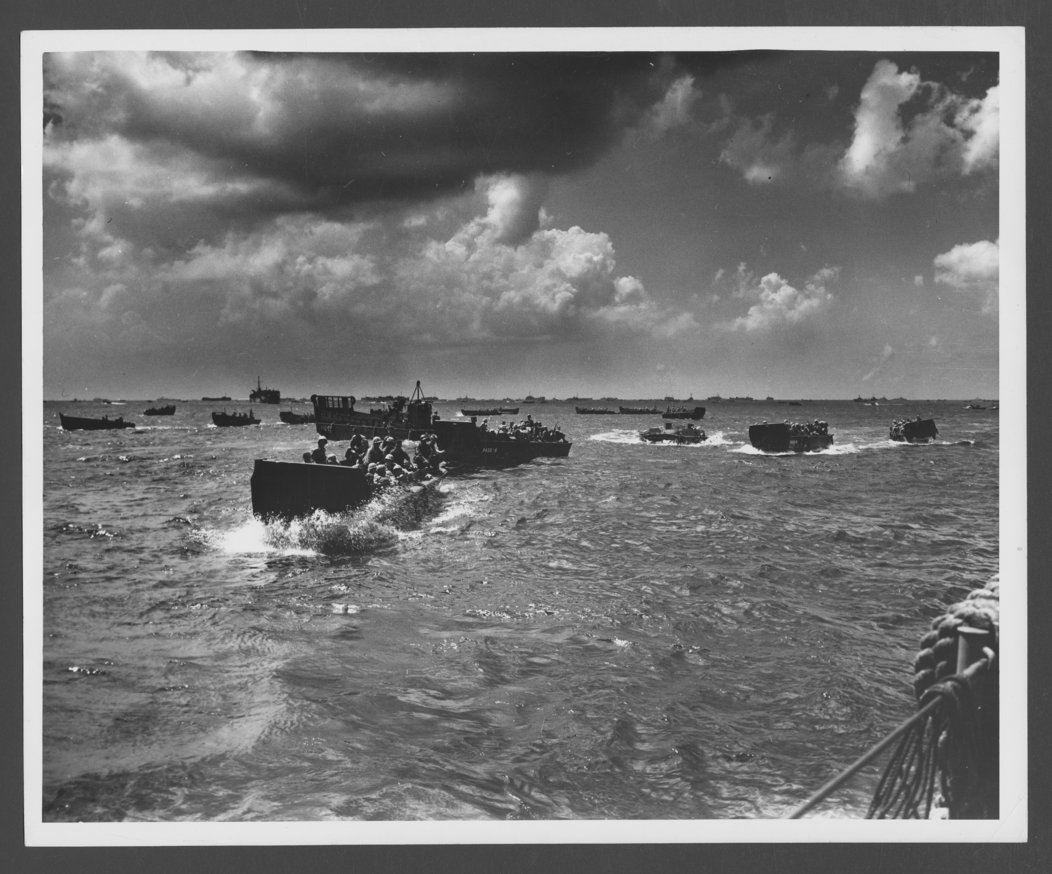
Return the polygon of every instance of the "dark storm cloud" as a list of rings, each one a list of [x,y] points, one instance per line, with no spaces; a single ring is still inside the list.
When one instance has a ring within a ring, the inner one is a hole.
[[[56,139],[117,136],[151,151],[181,150],[206,161],[213,178],[268,180],[276,186],[226,193],[256,209],[269,203],[274,210],[333,207],[375,200],[414,200],[469,189],[478,175],[498,173],[561,173],[589,165],[661,99],[676,70],[703,73],[756,58],[757,53],[690,55],[672,62],[668,56],[635,53],[389,54],[358,55],[242,54],[222,63],[214,56],[164,52],[129,66],[118,55],[49,61],[45,67],[47,111]]]

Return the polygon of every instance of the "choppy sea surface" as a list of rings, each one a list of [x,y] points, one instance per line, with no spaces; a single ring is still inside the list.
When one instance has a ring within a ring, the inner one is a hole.
[[[261,426],[216,429],[208,414],[220,405],[180,401],[173,417],[144,417],[147,402],[112,405],[46,402],[43,406],[43,733],[42,816],[44,821],[620,820],[782,817],[914,711],[911,661],[931,620],[998,570],[998,413],[948,401],[871,406],[850,402],[708,402],[705,443],[695,446],[645,445],[637,432],[661,423],[657,415],[577,415],[569,402],[522,406],[544,424],[559,424],[574,444],[569,458],[447,477],[422,506],[390,498],[354,513],[265,526],[251,515],[249,479],[255,457],[295,460],[317,439],[312,427],[281,424],[276,406],[254,405]],[[786,418],[826,419],[836,442],[829,452],[765,456],[748,446],[747,425]],[[823,807],[828,816],[863,817],[880,772],[867,768]],[[941,432],[936,444],[912,447],[887,440],[891,419],[933,415]],[[135,431],[65,432],[58,413],[122,416],[139,424]],[[456,403],[437,404],[443,418],[458,415]]]

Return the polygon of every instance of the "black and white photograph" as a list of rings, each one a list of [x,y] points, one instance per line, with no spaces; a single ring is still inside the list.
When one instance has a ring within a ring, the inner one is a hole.
[[[1026,321],[1023,28],[880,28],[790,29],[137,32],[40,32],[23,35],[23,470],[27,843],[40,845],[198,843],[418,843],[829,840],[1020,841],[1026,837]]]

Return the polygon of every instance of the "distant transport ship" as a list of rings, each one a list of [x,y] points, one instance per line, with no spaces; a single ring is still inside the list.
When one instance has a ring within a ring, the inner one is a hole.
[[[144,415],[151,416],[169,416],[174,415],[176,407],[174,404],[160,407],[152,407],[144,411]]]
[[[619,413],[624,414],[651,415],[656,415],[660,413],[660,409],[653,407],[641,407],[619,406]]]
[[[682,406],[678,407],[670,407],[665,412],[661,414],[663,419],[688,419],[699,420],[703,418],[705,414],[705,407],[697,406],[690,408]]]
[[[127,422],[121,417],[114,419],[104,416],[100,419],[95,418],[68,416],[60,412],[60,419],[61,427],[66,430],[105,430],[135,428],[135,422]]]
[[[926,443],[933,442],[938,434],[938,430],[933,419],[922,419],[918,417],[913,420],[894,420],[890,426],[889,439],[899,442],[918,443]]]
[[[411,397],[398,396],[383,407],[366,412],[355,409],[356,397],[349,396],[312,395],[317,432],[331,440],[349,440],[357,432],[367,437],[392,435],[399,439],[417,440],[426,433],[436,434],[438,448],[449,462],[467,465],[493,467],[518,464],[540,457],[568,457],[572,445],[558,428],[545,428],[539,423],[534,422],[534,437],[502,435],[473,421],[441,420],[433,411],[432,404],[425,399],[418,381]]]
[[[655,427],[639,432],[642,440],[649,443],[669,442],[679,444],[696,444],[708,439],[705,431],[700,429],[691,422],[680,428],[672,429],[672,423],[666,423],[665,428]]]
[[[283,423],[291,425],[300,425],[313,423],[316,421],[314,413],[297,413],[290,410],[288,411],[284,410],[279,412],[279,418]]]
[[[250,393],[249,398],[250,402],[256,402],[274,404],[280,403],[280,390],[269,388],[262,388],[259,375],[257,377],[257,388]]]
[[[202,397],[202,401],[209,402],[228,402],[232,400],[231,396],[226,396],[212,397],[206,396]]]
[[[479,407],[475,409],[461,409],[461,415],[514,415],[519,413],[519,407]]]
[[[756,448],[765,452],[810,452],[825,449],[833,444],[833,436],[828,433],[828,427],[825,422],[813,423],[763,423],[749,426],[749,436],[751,444]]]
[[[238,412],[228,413],[226,411],[220,412],[212,412],[211,415],[213,422],[217,427],[236,427],[260,424],[260,420],[255,417],[250,409],[249,413]]]
[[[590,414],[594,415],[603,414],[610,414],[613,412],[609,408],[601,407],[587,407],[575,406],[575,412],[578,414]]]

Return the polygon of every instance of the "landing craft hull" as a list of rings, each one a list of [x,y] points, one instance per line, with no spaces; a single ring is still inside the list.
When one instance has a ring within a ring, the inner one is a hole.
[[[481,430],[474,422],[441,420],[432,417],[432,404],[419,400],[415,393],[413,399],[399,398],[385,409],[362,412],[353,409],[356,401],[352,396],[326,396],[312,395],[318,433],[333,441],[348,441],[358,432],[367,438],[389,435],[401,440],[418,440],[423,434],[434,433],[444,461],[465,466],[497,467],[517,465],[539,457],[567,457],[573,444],[565,441],[539,441],[498,437],[494,432]]]
[[[933,442],[938,434],[938,430],[933,419],[926,419],[918,421],[908,421],[897,426],[893,425],[889,434],[890,439],[897,442],[920,443],[926,443]]]
[[[249,414],[230,414],[213,412],[211,415],[213,423],[218,427],[241,427],[260,424],[260,420]]]
[[[334,465],[313,464],[300,462],[285,462],[256,459],[250,483],[253,513],[263,518],[289,518],[308,515],[318,509],[336,513],[355,509],[368,501],[372,496],[372,490],[364,474],[360,469]]]
[[[696,444],[706,440],[705,432],[697,429],[690,431],[683,429],[669,430],[658,428],[652,428],[640,433],[640,438],[644,441],[650,443],[661,443],[666,442],[680,444]]]
[[[125,421],[121,418],[115,419],[98,419],[69,416],[60,413],[60,419],[61,427],[66,430],[110,430],[130,428],[136,428],[135,423]]]
[[[697,406],[691,409],[683,408],[674,409],[670,408],[661,414],[663,419],[684,419],[701,420],[704,416],[706,411],[704,407]]]
[[[749,426],[750,443],[756,448],[766,452],[812,452],[824,450],[833,444],[833,436],[828,434],[794,433],[789,426],[781,423]]]
[[[539,441],[499,437],[491,431],[483,431],[470,422],[436,421],[431,425],[431,432],[436,435],[438,448],[445,454],[444,459],[451,463],[467,466],[500,467],[521,464],[539,457],[559,458],[568,457],[572,444],[564,441]]]

